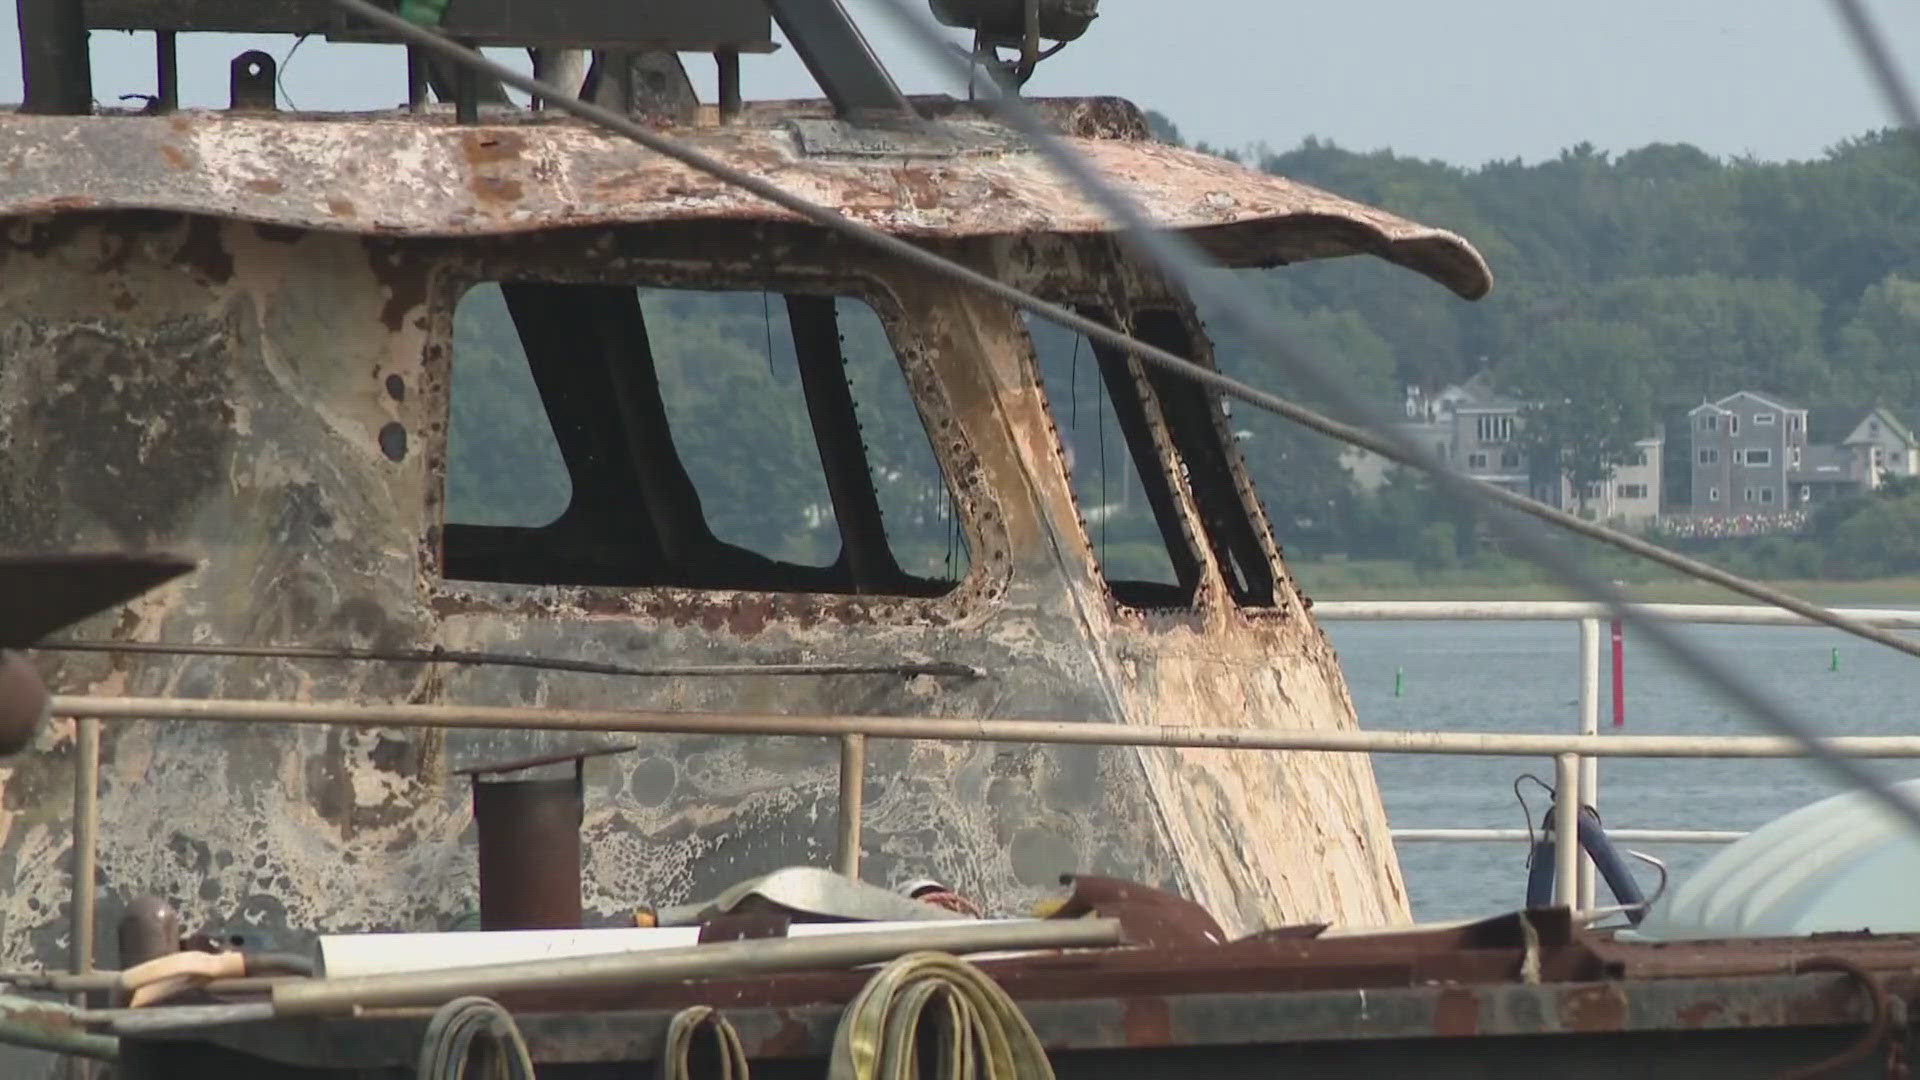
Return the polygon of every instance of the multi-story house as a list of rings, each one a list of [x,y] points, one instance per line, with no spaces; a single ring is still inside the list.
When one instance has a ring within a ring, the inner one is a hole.
[[[1636,443],[1636,456],[1618,468],[1610,481],[1592,486],[1583,501],[1565,476],[1537,475],[1521,437],[1527,403],[1498,391],[1488,373],[1483,372],[1464,382],[1431,394],[1412,386],[1406,392],[1402,417],[1394,426],[1397,433],[1472,477],[1562,508],[1584,504],[1593,516],[1637,525],[1658,518],[1662,502],[1664,437],[1658,432]],[[1360,490],[1375,491],[1384,480],[1386,461],[1355,449],[1342,457]]]
[[[1799,477],[1808,467],[1808,410],[1758,393],[1742,391],[1713,402],[1703,403],[1688,413],[1691,445],[1692,514],[1703,517],[1730,517],[1775,514],[1788,510],[1798,494],[1789,484],[1789,476]]]
[[[1588,484],[1584,493],[1567,477],[1536,476],[1532,495],[1535,499],[1563,509],[1582,510],[1591,518],[1634,526],[1646,524],[1661,516],[1665,437],[1656,433],[1636,441],[1633,454],[1623,463],[1615,467],[1610,481]]]
[[[1808,432],[1811,452],[1823,460],[1823,467],[1806,478],[1805,502],[1818,502],[1822,497],[1843,491],[1868,491],[1879,487],[1885,478],[1920,476],[1920,445],[1911,429],[1890,410],[1882,406],[1836,406],[1809,410]]]
[[[1654,521],[1660,516],[1664,476],[1664,437],[1658,434],[1636,441],[1634,456],[1616,469],[1611,483],[1605,486],[1605,503],[1598,509],[1602,518],[1619,520],[1630,525],[1639,525]]]
[[[1693,516],[1726,517],[1804,509],[1840,495],[1874,490],[1888,477],[1920,476],[1920,441],[1908,425],[1884,406],[1838,406],[1804,409],[1762,394],[1745,391],[1696,407],[1688,415]]]
[[[1530,494],[1530,461],[1519,439],[1524,403],[1499,392],[1484,371],[1463,384],[1442,393],[1440,403],[1444,418],[1451,418],[1449,440],[1453,465],[1470,476],[1520,494]]]

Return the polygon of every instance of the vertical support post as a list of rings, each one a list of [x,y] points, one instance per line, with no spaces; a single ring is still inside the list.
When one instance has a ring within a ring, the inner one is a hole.
[[[841,736],[839,778],[839,836],[836,862],[839,872],[853,880],[859,880],[861,851],[865,761],[865,735],[853,733]]]
[[[71,969],[76,974],[87,973],[93,969],[94,949],[96,874],[96,845],[98,818],[97,786],[100,756],[101,720],[89,717],[77,720],[76,735],[72,842],[73,870],[71,925]]]
[[[1599,711],[1600,623],[1596,618],[1585,618],[1580,621],[1580,656],[1579,729],[1581,735],[1597,735],[1599,730]],[[1578,907],[1582,910],[1593,910],[1596,897],[1596,869],[1592,860],[1583,853],[1579,857],[1578,882]],[[1591,756],[1580,758],[1580,776],[1579,791],[1582,803],[1597,808],[1598,758]]]
[[[479,75],[472,69],[463,64],[458,66],[455,76],[455,90],[456,122],[462,125],[473,125],[479,122]]]
[[[406,49],[407,73],[407,94],[408,110],[413,113],[419,113],[426,107],[430,83],[427,58],[419,47],[410,45]]]
[[[1621,620],[1613,619],[1610,626],[1612,671],[1611,678],[1613,699],[1612,721],[1614,729],[1624,728],[1625,709],[1624,696],[1624,652],[1623,629]]]
[[[174,112],[179,108],[178,88],[179,84],[178,67],[177,35],[176,31],[157,31],[155,35],[156,53],[156,110],[162,113]]]
[[[1573,754],[1556,754],[1556,798],[1554,810],[1555,856],[1555,903],[1561,906],[1578,907],[1578,869],[1582,855],[1578,834],[1580,757]]]
[[[71,840],[73,881],[70,908],[70,968],[76,975],[93,971],[96,916],[96,861],[98,810],[97,800],[100,753],[101,721],[97,718],[81,718],[76,721],[75,761]],[[75,1056],[67,1059],[67,1080],[91,1080],[95,1069],[89,1060]],[[87,1006],[86,994],[77,995],[74,1005]]]
[[[82,115],[91,113],[93,98],[88,34],[85,23],[83,0],[17,0],[17,16],[23,86],[22,113]]]
[[[742,111],[740,53],[735,49],[721,49],[714,54],[718,72],[718,114],[722,123],[729,123],[736,119]]]

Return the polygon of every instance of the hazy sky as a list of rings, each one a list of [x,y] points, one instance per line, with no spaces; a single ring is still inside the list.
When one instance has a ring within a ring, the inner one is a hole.
[[[1687,141],[1715,152],[1773,159],[1816,155],[1831,143],[1888,122],[1827,0],[1469,0],[1349,0],[1343,3],[1290,3],[1283,0],[1106,0],[1093,31],[1042,67],[1028,90],[1034,94],[1118,94],[1170,115],[1188,137],[1236,146],[1263,141],[1280,149],[1315,134],[1361,150],[1381,147],[1468,164],[1513,156],[1535,161],[1579,140],[1617,151],[1656,141]],[[303,45],[282,76],[286,91],[299,107],[383,108],[404,98],[404,66],[398,48],[330,45],[316,40]],[[249,46],[284,56],[293,41],[205,35],[182,39],[183,99],[189,105],[224,105],[227,60]],[[103,101],[154,87],[151,38],[99,33],[94,38],[96,94]],[[873,0],[845,0],[908,91],[951,90],[936,68],[890,31]],[[818,96],[790,49],[773,56],[745,58],[745,90],[750,97]],[[1871,5],[1901,59],[1920,83],[1920,2],[1876,0]],[[0,16],[0,102],[19,97],[17,32],[12,19]],[[689,68],[703,95],[711,97],[712,64],[695,56]]]

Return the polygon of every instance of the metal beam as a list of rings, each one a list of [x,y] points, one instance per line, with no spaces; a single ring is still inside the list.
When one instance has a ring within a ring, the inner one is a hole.
[[[1316,621],[1563,621],[1613,618],[1613,613],[1605,603],[1574,601],[1442,601],[1323,601],[1314,603],[1312,613]],[[1810,626],[1820,624],[1799,613],[1765,605],[1739,604],[1645,603],[1632,606],[1645,617],[1684,623],[1737,625]],[[1920,629],[1920,613],[1913,610],[1844,608],[1833,612],[1869,626],[1890,629]]]
[[[93,97],[87,32],[82,0],[17,0],[17,12],[24,87],[22,113],[83,115],[92,112]]]
[[[1244,750],[1541,757],[1591,755],[1606,757],[1791,759],[1808,756],[1808,749],[1795,738],[1780,736],[1573,735],[1176,726],[1065,720],[1022,720],[897,716],[831,716],[623,709],[568,709],[438,704],[359,704],[255,700],[76,696],[56,696],[50,706],[53,716],[125,721],[172,719],[206,722],[316,724],[357,726],[668,733],[731,736],[774,735],[831,738],[852,734],[891,739],[1079,745],[1182,747]],[[1831,737],[1823,740],[1824,752],[1846,758],[1920,758],[1920,735]]]
[[[910,105],[838,0],[764,0],[768,9],[813,77],[841,116],[914,116]]]

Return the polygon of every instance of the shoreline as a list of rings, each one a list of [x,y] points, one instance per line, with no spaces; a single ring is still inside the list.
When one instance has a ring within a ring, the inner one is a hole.
[[[1439,582],[1430,584],[1364,585],[1339,581],[1316,585],[1312,563],[1290,568],[1303,593],[1315,601],[1382,600],[1536,601],[1585,599],[1563,588],[1543,583],[1511,583]],[[1865,607],[1920,607],[1920,575],[1856,581],[1806,580],[1763,580],[1765,584],[1812,602],[1830,606]],[[1701,582],[1670,580],[1624,584],[1622,588],[1630,599],[1641,602],[1757,604],[1753,599]]]

